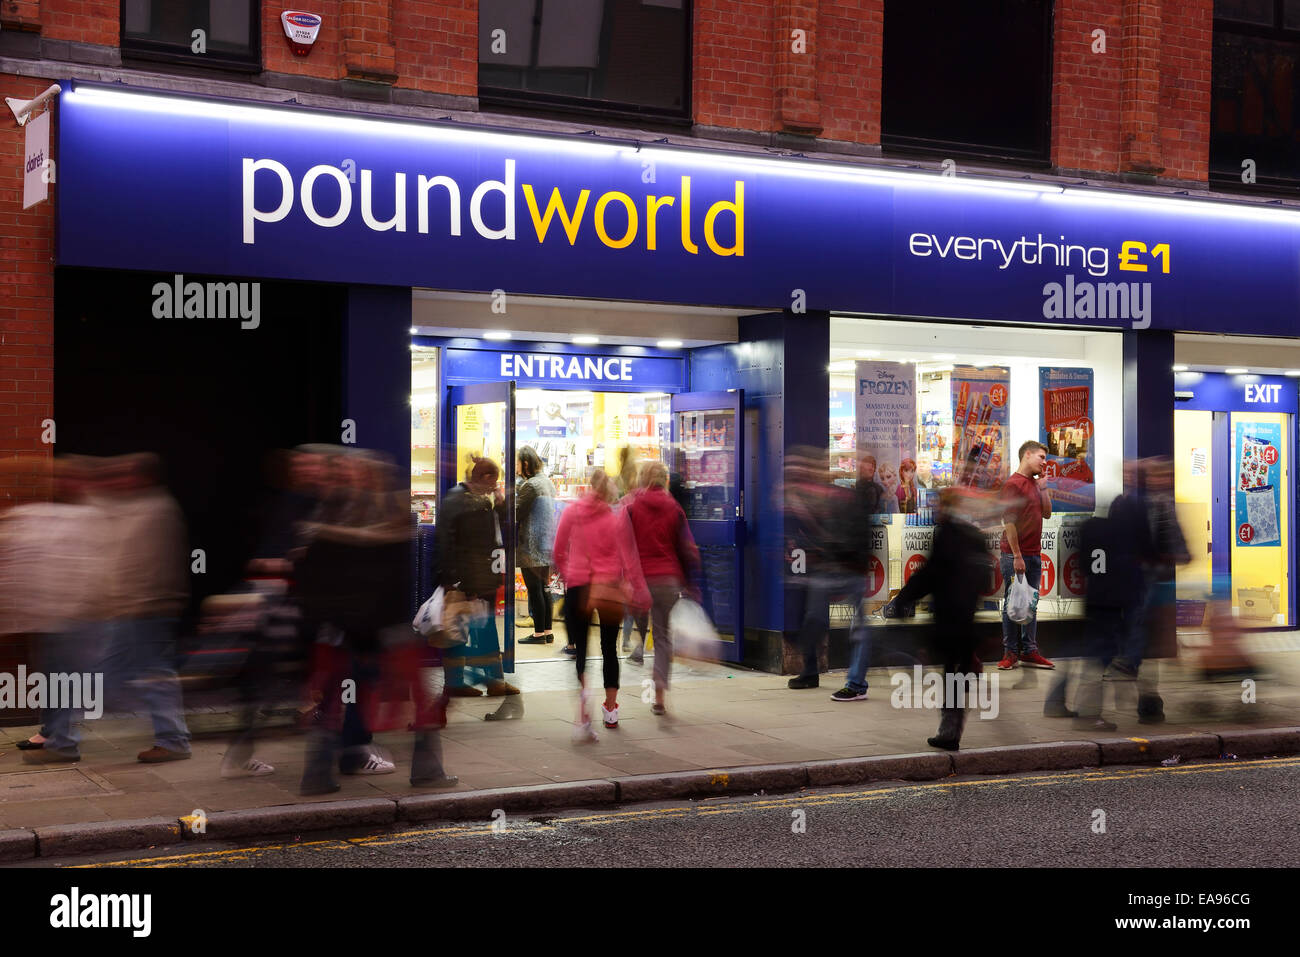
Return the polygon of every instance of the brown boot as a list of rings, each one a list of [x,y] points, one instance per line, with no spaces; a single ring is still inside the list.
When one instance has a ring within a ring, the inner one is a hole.
[[[487,687],[487,695],[492,696],[517,695],[521,693],[520,689],[502,680],[500,681],[490,682]]]

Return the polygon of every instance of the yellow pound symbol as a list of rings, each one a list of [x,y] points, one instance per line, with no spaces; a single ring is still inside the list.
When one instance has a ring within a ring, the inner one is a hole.
[[[1119,257],[1119,270],[1148,272],[1147,264],[1136,262],[1138,254],[1147,252],[1146,244],[1139,241],[1125,241],[1122,245]]]

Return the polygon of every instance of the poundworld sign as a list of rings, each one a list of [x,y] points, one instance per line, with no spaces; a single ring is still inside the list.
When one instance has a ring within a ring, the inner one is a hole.
[[[799,308],[899,315],[1221,331],[1228,316],[1240,333],[1292,335],[1300,304],[1300,212],[1090,190],[1017,180],[997,181],[600,141],[588,138],[552,138],[128,92],[80,85],[62,96],[58,126],[61,179],[57,207],[57,260],[64,265],[201,274],[241,279],[270,278],[718,306],[759,311]],[[1129,310],[1089,308],[1087,296],[1052,295],[1088,283],[1129,290]]]

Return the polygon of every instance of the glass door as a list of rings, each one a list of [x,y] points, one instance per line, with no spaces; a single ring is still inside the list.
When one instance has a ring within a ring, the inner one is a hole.
[[[702,563],[701,586],[703,605],[720,637],[717,648],[711,650],[718,660],[739,661],[742,653],[743,619],[744,486],[743,475],[743,391],[727,392],[679,393],[671,397],[673,459],[671,467],[681,480],[690,530],[700,550]]]
[[[500,470],[498,483],[505,500],[505,520],[501,522],[501,538],[493,557],[493,571],[499,570],[504,594],[499,589],[493,612],[503,617],[502,642],[504,671],[511,674],[515,669],[514,627],[515,511],[515,382],[507,381],[447,388],[441,446],[440,484],[443,496],[457,484],[467,479],[476,457],[486,457],[495,462]]]

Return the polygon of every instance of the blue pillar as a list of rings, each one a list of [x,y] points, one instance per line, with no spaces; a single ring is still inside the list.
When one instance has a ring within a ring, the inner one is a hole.
[[[1124,431],[1124,454],[1126,459],[1174,454],[1173,410],[1174,374],[1172,370],[1174,359],[1174,335],[1171,331],[1123,331]]]
[[[345,337],[343,417],[355,421],[356,446],[382,452],[393,461],[400,477],[410,476],[410,353],[411,293],[407,288],[352,286],[347,291]]]

